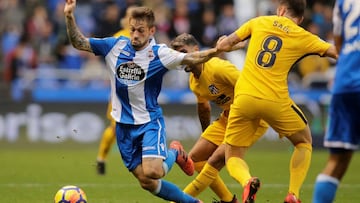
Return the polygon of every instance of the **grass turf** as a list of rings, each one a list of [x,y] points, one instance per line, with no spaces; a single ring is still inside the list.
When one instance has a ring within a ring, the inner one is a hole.
[[[0,202],[15,203],[46,203],[53,202],[53,198],[57,190],[64,185],[77,185],[84,190],[90,203],[159,203],[166,202],[141,189],[134,177],[126,170],[115,147],[109,155],[107,163],[107,172],[105,176],[98,176],[95,171],[95,160],[97,152],[97,144],[85,144],[79,145],[74,143],[52,144],[39,143],[31,144],[24,142],[15,144],[0,142]],[[292,150],[289,143],[261,141],[248,151],[246,158],[253,175],[260,177],[263,185],[257,195],[257,203],[274,203],[282,202],[287,193],[288,183],[288,164]],[[351,165],[339,188],[336,202],[341,203],[355,202],[360,199],[360,177],[357,171],[360,167],[360,158],[358,152],[354,157]],[[311,202],[313,184],[317,174],[321,171],[327,158],[327,152],[323,150],[314,150],[311,167],[301,191],[301,198],[304,203]],[[187,177],[175,164],[172,171],[164,178],[175,183],[183,189],[194,177]],[[232,192],[241,198],[242,189],[227,173],[225,169],[220,173]],[[207,189],[198,197],[206,203],[210,203],[216,196],[211,190]],[[185,148],[189,149],[194,141],[186,141]]]

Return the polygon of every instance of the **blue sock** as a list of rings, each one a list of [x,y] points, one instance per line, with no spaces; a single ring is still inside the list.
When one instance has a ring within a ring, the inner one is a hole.
[[[175,184],[168,182],[164,180],[159,180],[159,185],[157,191],[154,192],[155,195],[163,199],[170,201],[186,203],[198,203],[198,200],[189,195],[185,193],[181,190]]]
[[[176,160],[177,155],[177,151],[174,149],[169,149],[168,151],[168,155],[166,159],[164,160],[163,165],[163,167],[166,175],[169,171],[170,171]]]
[[[337,179],[327,175],[323,174],[319,174],[317,177],[314,188],[313,199],[312,203],[330,203],[334,201],[337,189],[339,182]]]

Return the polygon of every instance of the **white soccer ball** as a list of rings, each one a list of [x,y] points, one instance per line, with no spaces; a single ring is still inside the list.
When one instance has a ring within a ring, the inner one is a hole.
[[[86,195],[82,189],[76,186],[72,185],[67,185],[58,190],[54,198],[54,203],[87,203],[87,199]]]

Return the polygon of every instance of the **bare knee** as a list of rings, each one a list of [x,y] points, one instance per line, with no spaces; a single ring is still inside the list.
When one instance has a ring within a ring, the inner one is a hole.
[[[159,180],[155,178],[152,178],[145,174],[145,171],[143,165],[138,165],[132,172],[134,176],[135,176],[139,183],[141,187],[145,190],[152,192],[156,190],[158,185]]]
[[[225,163],[225,145],[220,145],[219,147],[212,155],[208,160],[208,163],[219,171],[224,167]]]
[[[163,160],[159,158],[144,158],[143,160],[142,167],[144,176],[145,176],[152,179],[158,179],[162,178],[165,174],[165,172],[163,166]]]
[[[295,146],[302,143],[307,144],[312,144],[312,140],[311,133],[309,126],[306,126],[306,128],[295,133],[290,136],[287,137],[292,143]]]
[[[142,176],[137,178],[139,179],[138,180],[142,189],[146,190],[150,192],[152,192],[156,190],[158,182],[158,180],[152,179],[148,177]]]
[[[158,168],[152,168],[146,167],[148,168],[144,168],[144,175],[149,178],[154,179],[159,179],[163,177],[164,175],[164,171],[162,167]]]

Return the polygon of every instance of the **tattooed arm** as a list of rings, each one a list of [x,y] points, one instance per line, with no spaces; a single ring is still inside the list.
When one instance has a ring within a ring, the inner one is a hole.
[[[76,0],[66,0],[66,3],[64,9],[65,19],[67,30],[68,38],[71,43],[76,49],[91,52],[93,52],[90,45],[89,40],[89,39],[84,36],[80,31],[76,24],[74,15],[74,11],[76,6]]]
[[[239,37],[234,33],[233,33],[226,37],[224,36],[219,38],[218,42],[217,43],[216,47],[220,53],[222,51],[228,52],[231,51],[238,49],[243,46],[245,46],[245,44],[240,43],[241,41]]]
[[[208,61],[211,58],[217,55],[218,53],[217,49],[216,48],[212,48],[206,50],[193,52],[191,53],[187,53],[184,58],[181,64],[184,65],[194,65]]]

